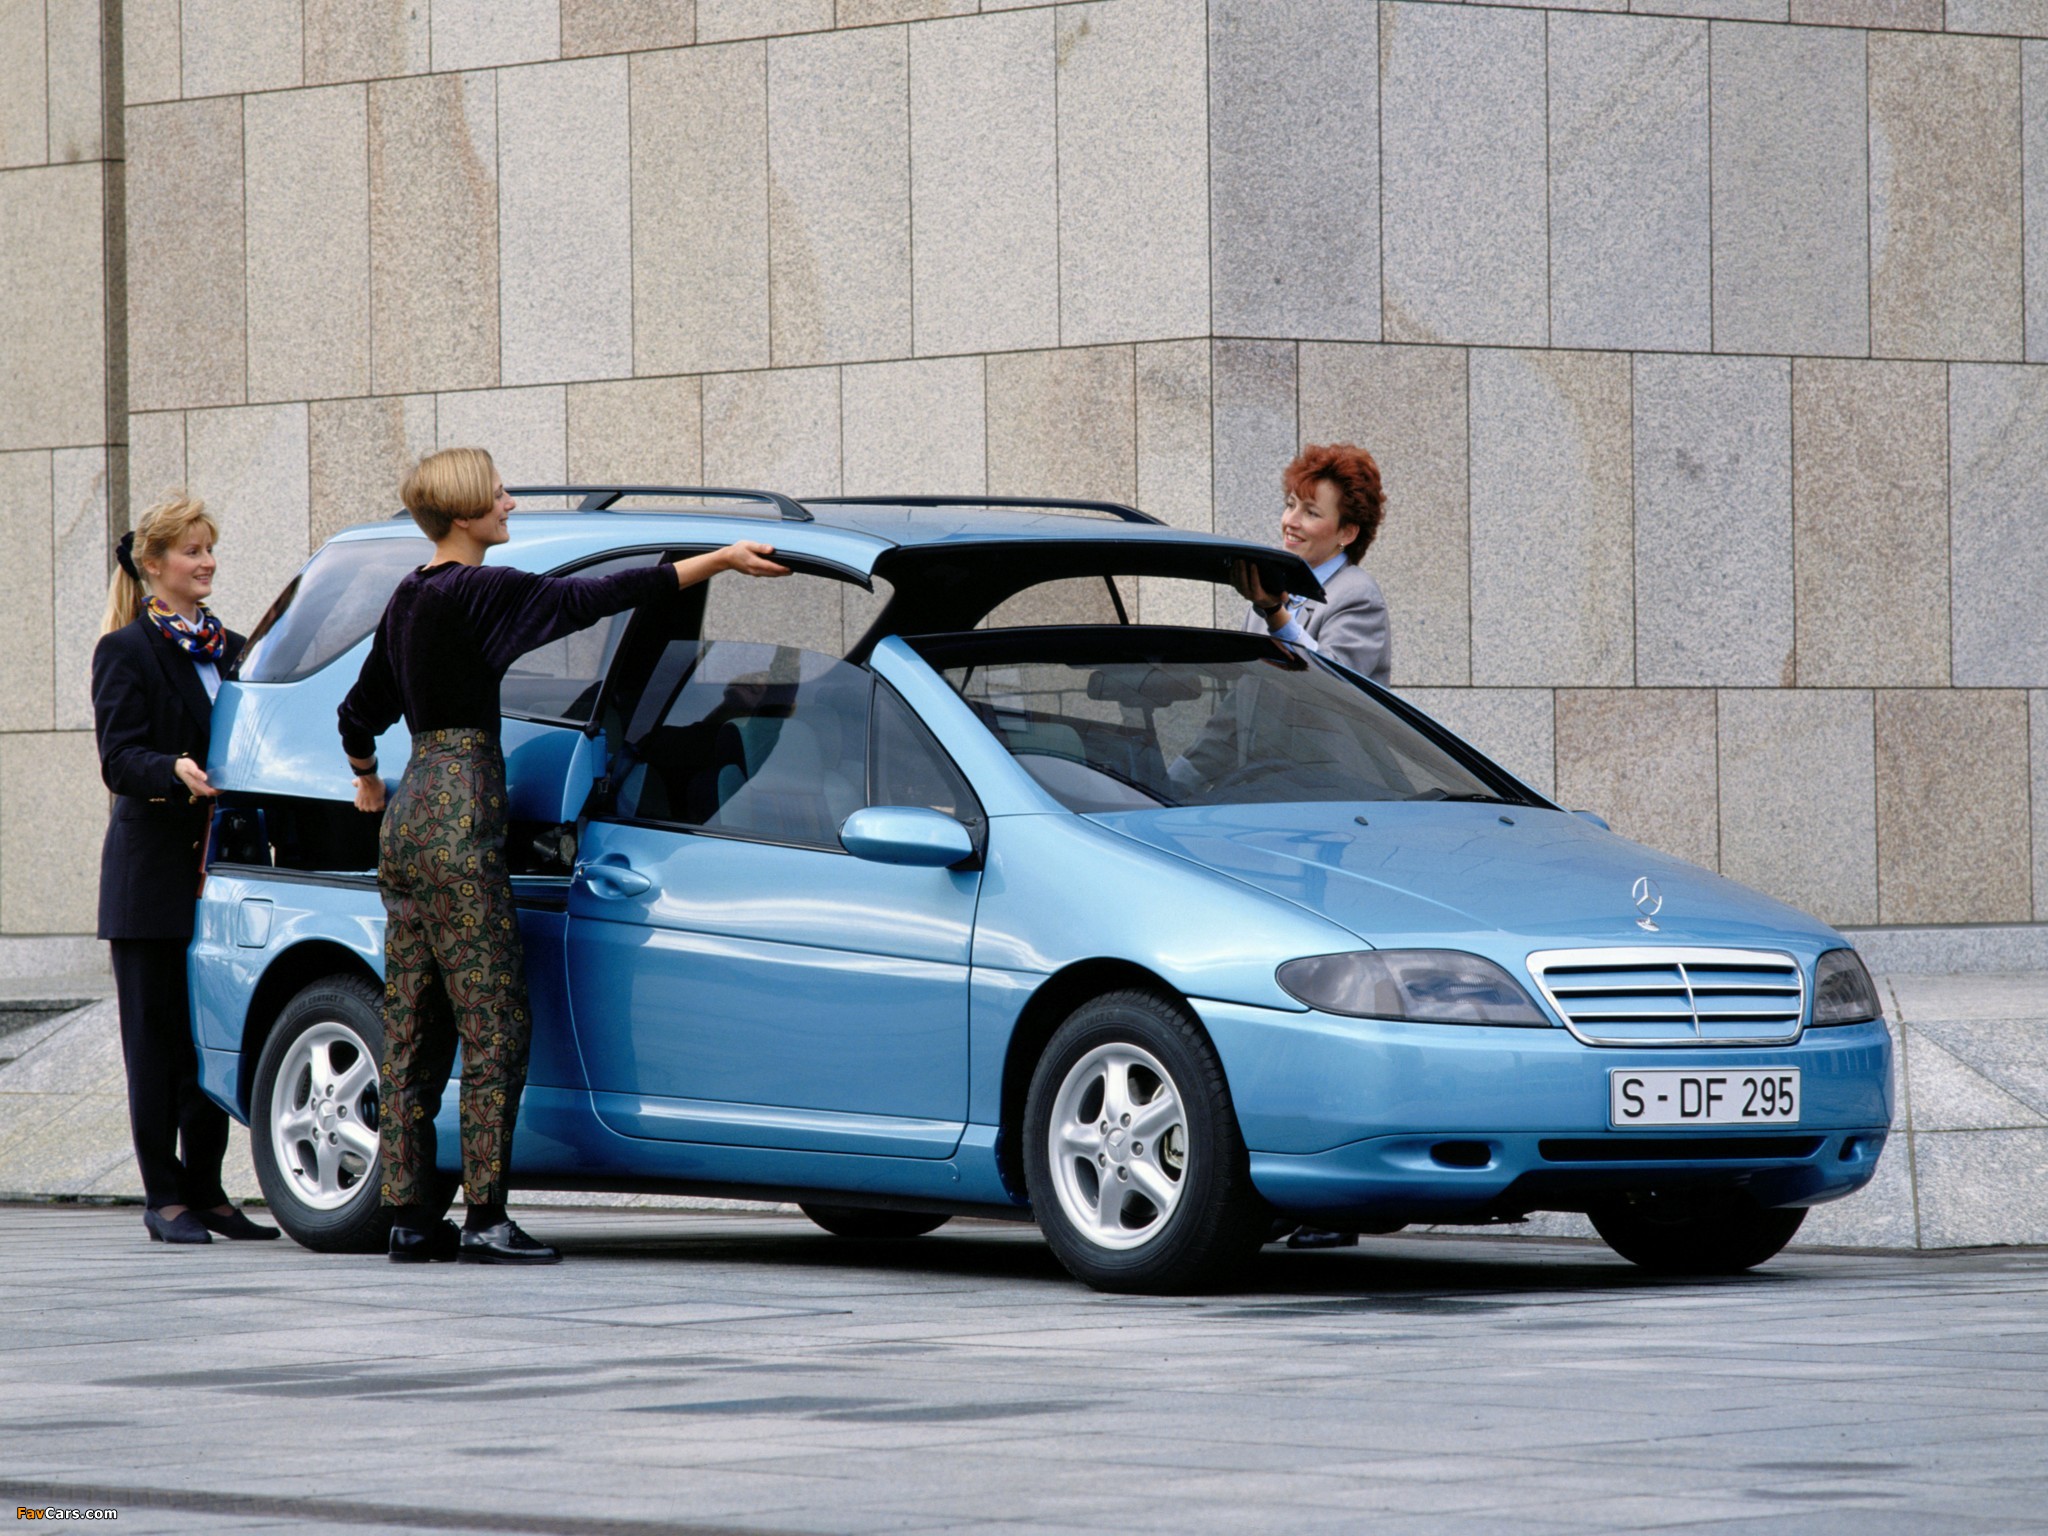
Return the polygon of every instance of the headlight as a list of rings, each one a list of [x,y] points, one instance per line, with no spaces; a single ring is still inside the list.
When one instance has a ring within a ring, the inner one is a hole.
[[[1288,993],[1314,1009],[1350,1016],[1434,1022],[1548,1027],[1549,1021],[1503,968],[1479,956],[1450,950],[1388,950],[1322,955],[1291,961],[1277,968],[1276,979]]]
[[[1870,975],[1855,951],[1845,948],[1824,952],[1817,961],[1812,1025],[1817,1027],[1865,1022],[1882,1016],[1882,1004]]]

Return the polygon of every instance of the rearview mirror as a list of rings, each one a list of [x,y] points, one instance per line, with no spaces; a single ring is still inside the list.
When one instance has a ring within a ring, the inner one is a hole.
[[[959,822],[941,812],[921,807],[884,806],[864,808],[849,815],[840,827],[841,846],[856,857],[888,864],[928,867],[950,867],[974,857],[975,847],[969,832]]]

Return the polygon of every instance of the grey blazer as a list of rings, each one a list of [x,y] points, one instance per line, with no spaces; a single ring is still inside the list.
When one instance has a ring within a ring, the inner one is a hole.
[[[1389,684],[1391,655],[1389,615],[1383,595],[1375,579],[1357,564],[1346,564],[1327,582],[1325,602],[1305,601],[1296,616],[1307,636],[1306,647],[1381,685]],[[1266,621],[1248,606],[1243,629],[1256,633],[1269,633]]]

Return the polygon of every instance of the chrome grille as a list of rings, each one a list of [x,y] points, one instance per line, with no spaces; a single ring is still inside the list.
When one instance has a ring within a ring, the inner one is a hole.
[[[1655,1047],[1769,1045],[1790,1043],[1799,1037],[1804,1021],[1805,987],[1803,971],[1795,958],[1779,952],[1739,949],[1630,947],[1536,952],[1528,956],[1528,969],[1547,1002],[1577,1038],[1590,1045]]]

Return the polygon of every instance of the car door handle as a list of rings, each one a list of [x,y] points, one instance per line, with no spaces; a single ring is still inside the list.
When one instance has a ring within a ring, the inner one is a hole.
[[[622,858],[615,855],[577,863],[573,875],[595,895],[607,899],[617,899],[642,894],[651,889],[654,883],[651,877],[633,867]]]

